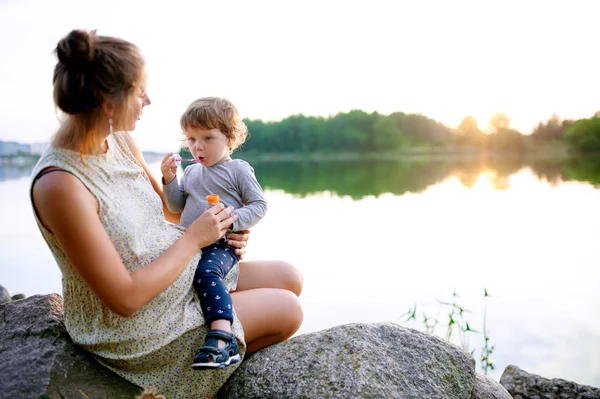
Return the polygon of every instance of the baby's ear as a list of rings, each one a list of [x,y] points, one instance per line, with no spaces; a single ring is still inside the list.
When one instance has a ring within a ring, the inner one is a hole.
[[[228,145],[230,152],[234,150],[234,147],[236,143],[236,139],[235,137],[231,137],[229,138],[228,139]]]

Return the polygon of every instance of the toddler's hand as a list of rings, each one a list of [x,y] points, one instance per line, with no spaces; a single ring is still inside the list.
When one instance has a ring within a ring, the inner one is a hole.
[[[181,161],[179,154],[169,153],[163,159],[161,165],[161,172],[163,176],[164,182],[166,184],[170,184],[176,176],[177,169]]]

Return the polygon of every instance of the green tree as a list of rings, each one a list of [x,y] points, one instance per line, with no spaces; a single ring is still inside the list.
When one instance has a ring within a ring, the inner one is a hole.
[[[519,131],[512,129],[503,129],[489,135],[488,140],[488,148],[493,151],[507,153],[522,153],[526,150],[525,137]]]
[[[569,121],[562,121],[557,114],[553,114],[551,118],[545,123],[541,122],[538,125],[533,131],[531,135],[532,138],[537,141],[548,141],[557,140],[561,139],[565,129],[569,126]]]
[[[487,137],[486,144],[486,148],[495,152],[510,153],[523,153],[526,149],[526,140],[525,136],[515,129],[510,128],[510,119],[506,114],[499,112],[491,116],[488,125],[493,132]]]
[[[455,144],[462,146],[471,146],[480,148],[484,146],[485,140],[485,134],[479,129],[478,122],[474,117],[469,115],[464,118],[461,122],[459,126],[455,130]]]
[[[405,142],[404,134],[391,117],[381,115],[377,115],[373,123],[374,138],[373,143],[373,149],[377,151],[387,151],[397,149],[403,146]]]
[[[596,152],[600,151],[600,117],[595,116],[589,119],[582,119],[575,122],[567,128],[564,134],[564,137],[567,143],[574,149],[581,152]]]
[[[443,145],[452,142],[452,133],[450,129],[438,122],[422,115],[414,114],[395,113],[388,116],[375,112],[369,113],[359,110],[353,110],[347,113],[339,113],[330,118],[308,117],[301,114],[288,117],[278,122],[265,122],[258,120],[244,120],[249,129],[249,138],[239,152],[248,154],[265,153],[301,153],[338,151],[359,152],[366,152],[397,149],[402,146],[417,144]]]
[[[418,144],[443,145],[452,142],[452,132],[449,128],[438,122],[423,115],[417,114],[393,114],[391,115],[399,124],[401,129],[411,143]]]
[[[493,114],[488,123],[488,126],[491,128],[492,132],[498,133],[499,131],[507,129],[510,127],[510,119],[506,114],[501,112],[496,112],[498,113]]]

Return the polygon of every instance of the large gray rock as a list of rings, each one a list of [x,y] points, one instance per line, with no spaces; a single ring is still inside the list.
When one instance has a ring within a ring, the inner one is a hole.
[[[11,300],[19,300],[24,299],[27,297],[23,294],[16,294],[11,296]]]
[[[219,393],[220,398],[423,398],[509,399],[500,385],[489,378],[475,374],[473,358],[461,349],[434,336],[389,323],[375,324],[351,324],[300,336],[262,350],[245,361]],[[36,296],[0,305],[0,398],[44,398],[133,399],[141,390],[102,366],[86,352],[75,346],[64,329],[61,296],[54,295]]]
[[[11,297],[9,293],[6,289],[6,288],[1,285],[0,286],[0,304],[6,303],[11,301]]]
[[[535,374],[531,374],[513,365],[509,365],[505,369],[501,377],[500,382],[513,397],[515,399],[600,399],[600,389],[589,386],[577,384],[573,382],[562,379],[548,379]]]
[[[18,300],[26,298],[27,297],[23,294],[16,294],[12,296],[11,296],[6,288],[1,285],[0,286],[0,304],[6,303],[11,301],[14,300]]]
[[[323,331],[302,335],[267,348],[255,354],[243,363],[220,391],[219,398],[378,398],[461,398],[470,399],[475,385],[475,359],[460,348],[434,336],[390,323],[375,324],[350,324],[339,326]]]
[[[25,299],[10,302],[0,305],[0,368],[0,398],[39,398],[42,394],[49,398],[90,398],[132,399],[140,392],[140,388],[129,383],[101,365],[86,352],[75,345],[67,334],[63,323],[62,298],[56,294],[42,296],[38,295]]]
[[[487,376],[480,374],[476,374],[476,380],[474,390],[473,388],[471,399],[513,399],[509,392],[497,382],[491,378]]]

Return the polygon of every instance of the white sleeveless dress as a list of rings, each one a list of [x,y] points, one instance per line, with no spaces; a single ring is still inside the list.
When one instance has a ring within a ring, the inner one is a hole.
[[[98,298],[72,266],[52,233],[43,227],[36,213],[36,221],[62,273],[65,326],[73,341],[91,353],[104,365],[126,379],[143,388],[154,387],[169,399],[180,398],[202,398],[214,396],[239,363],[220,370],[195,371],[191,367],[195,352],[204,342],[207,329],[192,282],[200,254],[195,255],[181,275],[161,294],[129,318],[120,317],[109,310]],[[154,190],[142,167],[133,156],[121,134],[116,133],[108,137],[109,150],[104,154],[84,157],[83,163],[79,153],[61,148],[49,148],[41,157],[33,172],[34,179],[45,168],[54,167],[64,169],[78,178],[98,201],[100,219],[129,273],[145,266],[158,257],[183,234],[184,228],[165,221],[161,200]],[[241,356],[245,353],[244,335],[241,324],[234,313],[233,331],[239,342]],[[230,289],[235,289],[240,268],[236,265],[224,280]]]

